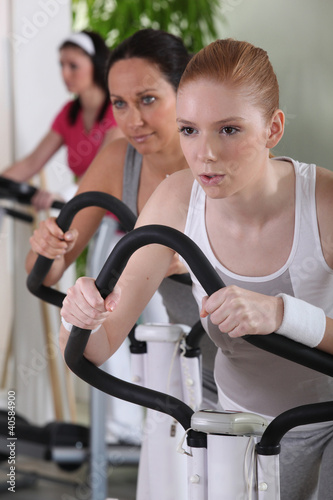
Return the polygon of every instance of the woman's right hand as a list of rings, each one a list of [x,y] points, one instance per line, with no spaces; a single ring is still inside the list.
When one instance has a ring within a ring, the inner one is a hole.
[[[101,296],[95,285],[95,280],[91,278],[81,277],[76,281],[75,285],[69,288],[61,309],[61,315],[67,322],[84,329],[92,330],[100,326],[114,309],[120,298],[120,291],[117,286],[111,294],[104,300]]]
[[[34,230],[33,234],[30,238],[30,244],[33,251],[38,254],[53,260],[59,258],[68,252],[71,251],[75,244],[78,236],[78,231],[73,228],[66,232],[62,231],[57,224],[55,218],[52,217],[40,222],[38,228]]]

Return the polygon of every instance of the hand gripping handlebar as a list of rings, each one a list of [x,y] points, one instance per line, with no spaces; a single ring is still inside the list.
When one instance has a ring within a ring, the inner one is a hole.
[[[170,247],[182,255],[209,295],[225,285],[197,245],[184,235],[176,230],[162,226],[146,226],[135,230],[122,238],[109,257],[96,281],[96,285],[104,297],[111,292],[131,254],[142,246],[151,243],[159,243]],[[74,372],[90,384],[116,397],[170,414],[179,421],[184,428],[188,430],[193,412],[187,405],[173,397],[121,381],[107,374],[85,359],[83,354],[90,332],[73,327],[65,354],[66,361]],[[273,333],[265,336],[247,336],[243,338],[257,347],[331,376],[333,372],[332,356]],[[270,453],[271,447],[275,450],[282,435],[294,426],[308,422],[329,420],[333,403],[322,403],[314,405],[310,405],[286,412],[273,421],[263,435],[261,453]],[[87,206],[99,206],[112,212],[119,218],[126,230],[130,231],[134,226],[136,218],[126,205],[110,195],[99,192],[91,192],[78,195],[65,205],[56,221],[64,231],[68,229],[76,213]],[[52,260],[39,256],[36,263],[27,280],[29,290],[43,300],[61,306],[64,297],[63,293],[41,285],[52,264]]]
[[[110,255],[96,280],[96,285],[103,299],[112,291],[129,258],[136,250],[145,245],[155,243],[170,247],[182,256],[196,276],[208,295],[225,286],[204,254],[194,242],[182,233],[174,229],[159,225],[152,225],[138,228],[125,235],[117,244]],[[109,394],[127,401],[160,411],[173,416],[187,430],[190,426],[190,422],[193,410],[181,401],[170,396],[122,381],[106,373],[88,361],[84,356],[84,351],[91,331],[78,328],[74,326],[70,335],[65,352],[65,360],[71,370],[88,383]],[[265,336],[244,336],[245,340],[260,348],[328,375],[333,376],[333,370],[332,355],[308,347],[273,333]]]
[[[136,218],[132,211],[120,200],[108,194],[102,192],[93,191],[80,194],[71,199],[68,203],[64,205],[56,220],[57,224],[64,232],[68,230],[75,215],[83,208],[94,206],[106,209],[119,218],[125,230],[129,231],[133,229],[136,221]],[[39,255],[35,264],[27,279],[27,286],[30,292],[41,299],[56,306],[61,307],[65,294],[51,287],[47,287],[42,284],[53,263],[53,259],[50,259],[43,256]]]

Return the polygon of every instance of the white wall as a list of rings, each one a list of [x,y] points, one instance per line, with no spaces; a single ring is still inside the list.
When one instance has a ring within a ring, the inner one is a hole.
[[[333,16],[333,2],[305,0],[222,0],[222,8],[228,23],[220,25],[219,34],[220,38],[229,37],[248,41],[267,50],[279,81],[281,96],[280,106],[286,114],[287,120],[285,135],[279,146],[275,150],[275,154],[284,154],[306,162],[313,162],[333,170],[333,162],[331,158],[332,127],[333,121],[333,101],[331,96],[333,83],[333,60],[332,56],[333,38],[332,22]]]
[[[1,72],[0,85],[0,104],[1,122],[1,139],[0,171],[6,167],[12,160],[20,158],[30,152],[48,130],[56,113],[69,98],[61,79],[58,60],[58,46],[71,30],[71,0],[0,0],[0,35],[1,45],[0,62],[5,71]],[[14,272],[10,283],[13,287],[13,294],[7,293],[11,291],[1,280],[0,289],[0,296],[11,302],[13,307],[14,373],[9,383],[17,392],[17,410],[33,422],[41,424],[55,418],[55,414],[50,387],[49,364],[51,357],[56,357],[51,341],[45,339],[45,333],[57,336],[58,330],[54,331],[53,325],[54,309],[48,310],[46,314],[50,315],[50,326],[45,325],[41,302],[31,295],[26,288],[26,275],[23,262],[29,249],[29,238],[33,227],[16,221],[13,225],[13,236],[12,263]],[[59,191],[72,179],[66,168],[64,151],[61,151],[47,166],[47,187]],[[2,229],[2,240],[8,240],[7,233]],[[0,247],[2,261],[5,251]],[[6,318],[11,319],[9,307]],[[56,311],[58,323],[60,312]],[[55,360],[59,370],[59,359]]]
[[[7,2],[0,3],[0,60],[3,71],[0,72],[0,130],[0,162],[10,163],[12,156],[12,134],[10,76],[10,44],[6,35],[9,29],[10,17],[9,6]],[[1,382],[5,385],[5,368],[6,356],[8,352],[10,339],[13,309],[12,306],[12,280],[13,276],[10,257],[11,249],[11,226],[8,220],[0,215],[0,254],[1,258],[0,275],[0,316],[2,320],[1,324],[0,349],[0,372]]]
[[[59,109],[70,98],[63,84],[60,72],[58,47],[71,28],[70,0],[13,0],[12,5],[12,30],[9,35],[13,56],[13,90],[15,98],[14,103],[15,143],[15,159],[18,159],[30,152],[49,129],[52,121]],[[54,190],[59,182],[62,186],[65,161],[64,150],[48,165],[48,175],[53,176],[49,183]],[[56,185],[52,182],[55,174]]]
[[[7,35],[9,31],[10,23],[10,13],[9,2],[5,0],[0,5],[0,58],[2,71],[0,73],[0,109],[1,113],[0,128],[0,142],[1,146],[0,165],[10,162],[12,157],[12,150],[11,146],[12,142],[12,131],[11,112],[12,108],[10,78],[10,43]]]

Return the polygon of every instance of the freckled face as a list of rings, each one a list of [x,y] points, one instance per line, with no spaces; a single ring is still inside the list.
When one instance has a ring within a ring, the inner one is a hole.
[[[252,103],[249,98],[238,89],[208,79],[201,79],[184,84],[178,92],[177,99],[177,121],[180,133],[181,147],[194,176],[202,186],[211,198],[223,198],[250,189],[256,189],[257,182],[261,175],[268,159],[269,151],[266,145],[269,132],[269,125],[265,121],[261,110]]]
[[[111,68],[108,77],[108,82],[114,116],[118,125],[130,143],[142,154],[156,153],[162,151],[170,145],[179,143],[176,120],[176,94],[174,88],[166,79],[156,65],[138,57],[117,61]]]
[[[93,64],[89,56],[84,53],[80,48],[67,47],[60,51],[60,65],[64,82],[68,90],[73,93],[78,95],[90,88],[94,85],[93,78],[94,69]]]

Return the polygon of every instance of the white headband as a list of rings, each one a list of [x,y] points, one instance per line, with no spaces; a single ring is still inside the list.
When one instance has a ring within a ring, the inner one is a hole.
[[[95,48],[92,39],[85,33],[73,33],[62,43],[71,42],[81,48],[91,56],[95,55]]]

